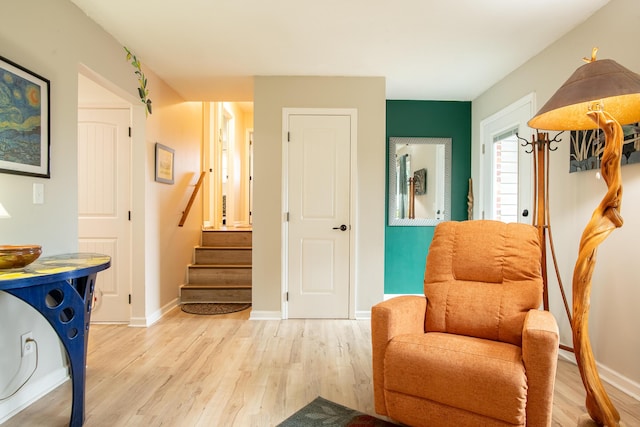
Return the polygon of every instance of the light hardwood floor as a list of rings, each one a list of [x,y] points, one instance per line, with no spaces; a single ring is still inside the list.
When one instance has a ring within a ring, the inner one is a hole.
[[[248,321],[249,311],[220,316],[204,316],[190,315],[176,309],[150,328],[134,328],[112,325],[93,325],[90,332],[86,389],[86,427],[109,426],[234,426],[247,427],[274,426],[316,397],[320,396],[374,416],[371,377],[370,321],[321,320]],[[577,369],[573,364],[560,360],[554,399],[553,422],[554,426],[575,426],[577,418],[584,413],[584,393]],[[8,427],[21,426],[67,426],[71,402],[71,385],[67,382],[2,425]],[[611,387],[607,388],[627,427],[640,426],[640,402]]]

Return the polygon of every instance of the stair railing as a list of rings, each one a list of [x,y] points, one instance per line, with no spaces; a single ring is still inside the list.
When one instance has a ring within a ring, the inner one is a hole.
[[[183,212],[181,219],[179,223],[179,227],[182,227],[186,221],[187,218],[193,203],[199,190],[202,185],[203,180],[206,173],[204,170],[200,175],[200,176],[195,186],[191,196],[185,209]]]

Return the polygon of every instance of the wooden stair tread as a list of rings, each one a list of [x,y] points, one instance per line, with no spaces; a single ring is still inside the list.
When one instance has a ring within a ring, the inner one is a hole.
[[[219,269],[224,268],[241,269],[245,269],[250,268],[253,266],[250,264],[189,264],[189,268],[206,268]]]
[[[253,246],[218,246],[202,245],[198,245],[200,246],[196,246],[196,250],[251,250]]]
[[[253,232],[251,227],[242,227],[240,228],[224,228],[220,229],[210,228],[205,228],[201,231],[204,233],[249,233]]]
[[[251,290],[253,285],[247,284],[206,284],[208,283],[202,284],[191,284],[187,283],[180,286],[180,288],[185,289],[194,289],[217,290],[231,290],[235,289],[244,290]]]

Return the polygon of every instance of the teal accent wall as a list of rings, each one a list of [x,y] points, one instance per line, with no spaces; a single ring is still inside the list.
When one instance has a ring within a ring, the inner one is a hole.
[[[467,220],[467,210],[468,181],[471,175],[471,102],[435,101],[416,101],[388,100],[386,104],[386,138],[388,159],[388,142],[390,137],[445,137],[452,140],[451,220]],[[426,258],[434,230],[434,226],[388,226],[388,208],[385,217],[385,271],[384,290],[385,294],[421,294],[423,290],[423,281]],[[385,207],[388,207],[388,182],[386,192],[387,196]]]

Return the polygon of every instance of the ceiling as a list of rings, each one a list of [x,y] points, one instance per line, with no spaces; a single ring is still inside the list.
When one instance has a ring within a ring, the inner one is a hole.
[[[253,101],[253,76],[349,76],[386,78],[386,99],[454,100],[471,101],[607,4],[609,0],[273,0],[108,0],[70,0],[123,45],[128,47],[141,61],[143,70],[148,67],[188,101]]]

